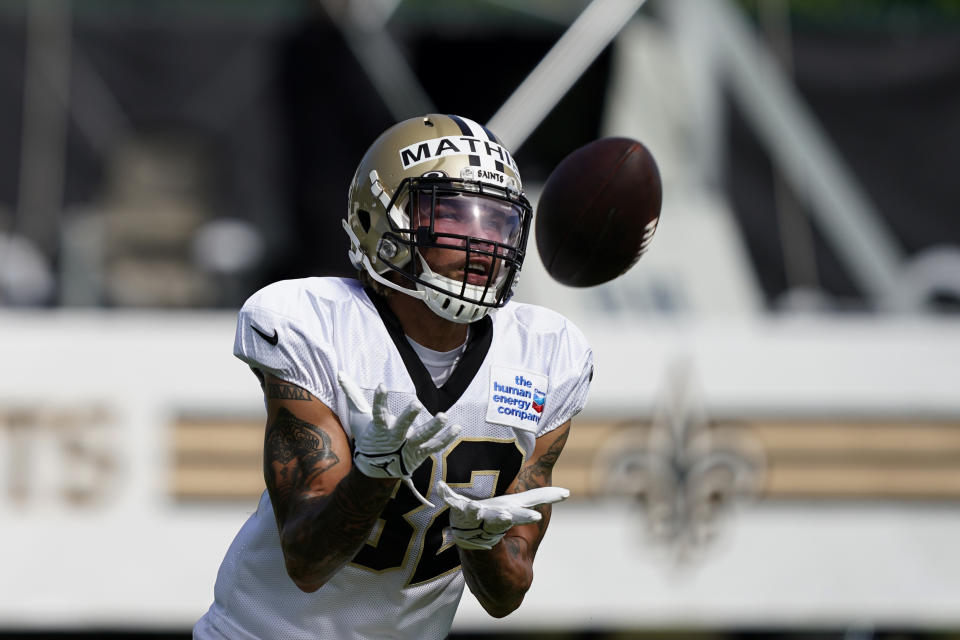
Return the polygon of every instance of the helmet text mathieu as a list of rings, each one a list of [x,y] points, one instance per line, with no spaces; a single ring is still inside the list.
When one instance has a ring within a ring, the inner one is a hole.
[[[412,144],[399,150],[401,164],[404,170],[425,162],[450,155],[468,155],[487,156],[491,161],[503,163],[518,173],[517,166],[509,151],[496,142],[468,136],[445,136]]]

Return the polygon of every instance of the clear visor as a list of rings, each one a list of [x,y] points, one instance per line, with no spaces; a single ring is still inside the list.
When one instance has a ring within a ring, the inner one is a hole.
[[[450,180],[446,178],[422,177],[404,179],[397,188],[387,208],[393,212],[395,206],[405,214],[403,222],[390,217],[391,231],[385,232],[377,248],[377,257],[388,267],[417,285],[429,307],[443,317],[459,322],[471,322],[482,316],[481,308],[500,308],[509,300],[523,261],[532,212],[529,203],[522,194],[467,180]],[[403,246],[402,261],[393,262]]]
[[[439,190],[418,193],[418,202],[414,213],[413,228],[432,226],[432,231],[437,237],[437,244],[442,246],[460,247],[467,238],[485,240],[515,248],[520,239],[522,211],[519,205],[505,201],[476,194]]]

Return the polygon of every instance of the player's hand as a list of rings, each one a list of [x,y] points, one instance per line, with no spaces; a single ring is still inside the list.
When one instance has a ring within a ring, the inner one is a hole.
[[[346,396],[350,409],[350,426],[355,440],[354,463],[361,472],[370,477],[379,478],[400,478],[421,502],[432,507],[413,485],[410,474],[431,455],[446,448],[457,436],[462,428],[458,425],[449,425],[445,414],[440,413],[418,427],[411,426],[424,407],[415,399],[397,417],[388,412],[387,392],[382,384],[375,390],[372,409],[357,385],[342,372],[338,373],[338,381]]]
[[[464,549],[492,549],[512,526],[540,521],[542,514],[530,507],[553,503],[566,499],[569,495],[569,490],[558,487],[540,487],[519,493],[509,494],[481,500],[474,500],[455,492],[441,480],[438,484],[440,494],[450,509],[450,517],[451,529],[455,543]]]

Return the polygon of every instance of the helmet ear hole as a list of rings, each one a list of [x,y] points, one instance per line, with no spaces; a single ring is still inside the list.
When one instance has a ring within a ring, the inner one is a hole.
[[[371,225],[371,221],[370,214],[367,210],[359,209],[357,212],[357,217],[365,233],[369,232]]]

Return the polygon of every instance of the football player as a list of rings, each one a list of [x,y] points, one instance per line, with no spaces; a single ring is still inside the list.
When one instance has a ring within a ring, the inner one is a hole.
[[[464,117],[434,114],[397,123],[380,136],[364,155],[351,184],[345,228],[359,279],[311,278],[274,283],[253,295],[239,312],[234,352],[259,377],[268,410],[263,458],[266,489],[255,512],[238,533],[219,569],[212,606],[194,628],[195,639],[356,638],[441,638],[448,635],[465,583],[490,615],[503,617],[518,607],[531,584],[533,559],[550,520],[551,505],[569,493],[551,485],[552,469],[568,437],[571,418],[583,408],[592,374],[592,353],[579,329],[554,311],[510,301],[523,261],[532,215],[513,157],[488,129]]]

